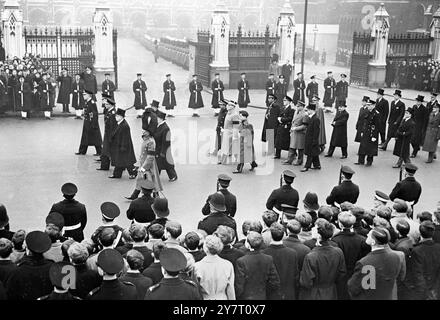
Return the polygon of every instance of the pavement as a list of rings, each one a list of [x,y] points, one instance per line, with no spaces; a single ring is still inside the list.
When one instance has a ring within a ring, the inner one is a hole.
[[[351,89],[348,102],[350,117],[348,126],[349,158],[340,161],[340,151],[336,150],[334,158],[321,158],[322,170],[300,173],[301,168],[282,165],[280,160],[275,160],[265,156],[265,146],[260,140],[265,109],[249,108],[250,120],[255,129],[255,145],[259,166],[253,174],[246,166],[243,175],[232,175],[233,165],[217,165],[217,158],[208,155],[214,145],[216,119],[209,107],[202,108],[200,119],[191,118],[191,110],[187,109],[188,95],[188,72],[162,59],[156,65],[151,53],[134,40],[119,39],[120,90],[115,94],[118,107],[130,107],[133,103],[132,83],[136,77],[136,72],[143,72],[148,88],[147,100],[162,100],[162,83],[167,72],[172,73],[177,89],[177,101],[176,118],[167,120],[172,132],[172,147],[179,179],[173,183],[168,182],[165,172],[161,173],[165,195],[169,200],[171,213],[170,218],[182,223],[184,233],[196,229],[198,221],[202,218],[201,209],[208,195],[216,191],[216,176],[221,173],[227,173],[233,177],[230,189],[238,197],[238,208],[236,216],[239,231],[244,220],[260,218],[265,209],[265,203],[271,191],[279,186],[280,174],[288,168],[298,174],[293,186],[299,191],[301,201],[309,190],[319,195],[319,204],[325,204],[325,198],[337,182],[341,165],[349,165],[356,171],[353,181],[360,185],[361,192],[358,204],[367,208],[372,208],[374,190],[381,190],[389,194],[399,178],[399,170],[391,168],[397,159],[392,155],[392,142],[388,152],[381,152],[371,168],[353,166],[359,146],[354,141],[355,124],[361,99],[365,92],[360,89]],[[109,180],[110,172],[95,171],[98,166],[93,156],[94,148],[89,149],[88,156],[76,156],[82,131],[82,121],[62,117],[49,121],[42,119],[21,120],[14,118],[0,118],[0,202],[7,206],[12,230],[23,228],[27,230],[43,229],[45,218],[53,203],[61,200],[61,185],[68,181],[75,183],[79,188],[77,199],[86,204],[88,215],[88,224],[85,231],[89,237],[100,224],[100,203],[111,200],[118,204],[122,212],[117,223],[126,228],[129,224],[125,214],[129,204],[123,197],[131,194],[135,184],[125,173],[122,180]],[[416,205],[416,212],[434,210],[439,199],[438,174],[440,167],[440,160],[430,165],[425,164],[427,154],[422,152],[414,162],[420,169],[416,176],[423,188],[420,204]],[[130,125],[136,153],[139,156],[141,141],[141,121],[136,118],[135,110],[128,110],[127,120]],[[263,107],[265,98],[264,91],[251,91],[252,104]],[[332,114],[326,114],[327,141],[330,141]],[[208,92],[203,92],[204,105],[209,105],[211,97]],[[236,99],[236,90],[228,90],[225,98]],[[327,67],[305,72],[325,74]],[[101,116],[100,125],[103,131],[103,120]],[[283,151],[283,159],[288,155]]]

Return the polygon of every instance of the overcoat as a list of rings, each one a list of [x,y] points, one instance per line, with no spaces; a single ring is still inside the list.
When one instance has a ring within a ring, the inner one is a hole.
[[[252,125],[250,124],[240,124],[239,128],[240,136],[240,163],[253,163],[255,160],[255,153],[253,141],[254,139],[254,130]]]
[[[380,124],[381,128],[380,129],[381,131],[385,131],[388,118],[390,110],[389,104],[388,100],[387,100],[383,98],[379,99],[381,100],[377,99],[376,104],[376,110],[379,112],[380,116]]]
[[[102,146],[102,138],[100,130],[98,115],[98,111],[96,103],[93,100],[89,100],[85,105],[84,114],[84,119],[82,136],[80,145],[85,146]]]
[[[327,141],[326,139],[326,135],[325,118],[323,108],[319,107],[317,107],[316,110],[316,114],[320,122],[320,126],[319,143],[320,146],[326,145]]]
[[[204,107],[204,104],[202,96],[203,86],[201,82],[199,81],[191,81],[189,84],[190,98],[188,108],[195,109],[199,109]]]
[[[19,81],[16,88],[16,92],[15,96],[17,101],[16,104],[17,108],[22,111],[27,112],[25,111],[30,111],[32,107],[32,91],[31,86],[29,83],[25,82],[24,81],[22,85]]]
[[[280,83],[282,82],[278,82],[275,86],[275,95],[277,98],[277,102],[281,107],[283,103],[283,98],[287,95],[288,89],[288,85],[286,82]]]
[[[57,83],[60,83],[59,92],[58,96],[57,103],[62,104],[70,104],[70,97],[72,82],[72,77],[68,75],[66,76],[59,76],[57,79]]]
[[[110,139],[110,144],[111,162],[112,166],[117,167],[127,168],[132,166],[136,163],[136,159],[131,136],[130,127],[125,119],[116,127]]]
[[[332,124],[333,128],[333,132],[332,135],[330,145],[334,147],[347,147],[348,143],[347,132],[347,125],[349,117],[349,116],[348,112],[344,110],[345,111],[339,111],[337,112]]]
[[[249,93],[250,85],[249,87],[249,82],[248,80],[242,81],[244,80],[239,80],[237,84],[238,92],[239,90],[238,99],[238,103],[241,109],[242,108],[246,108],[250,102]]]
[[[319,84],[316,82],[309,82],[306,89],[306,94],[309,100],[311,100],[314,95],[319,96]]]
[[[160,124],[154,134],[154,138],[156,142],[156,158],[159,170],[166,169],[165,167],[161,167],[168,162],[169,165],[174,165],[174,160],[172,155],[171,144],[171,132],[169,126],[165,123]]]
[[[211,89],[213,94],[211,104],[213,108],[219,108],[219,102],[224,99],[224,93],[223,93],[225,89],[223,82],[220,80],[214,80],[211,84]]]
[[[40,104],[41,111],[52,111],[55,102],[53,93],[55,89],[50,81],[46,81],[42,80],[39,84]]]
[[[430,152],[436,152],[437,150],[438,142],[440,139],[440,112],[436,113],[438,114],[431,113],[429,117],[428,125],[426,133],[425,140],[423,148],[423,151]]]
[[[137,80],[133,82],[133,91],[135,95],[134,105],[136,110],[144,109],[147,105],[148,105],[146,97],[147,86],[144,80]]]
[[[356,125],[356,133],[355,142],[361,143],[362,133],[363,123],[365,116],[365,115],[368,111],[367,107],[365,106],[366,107],[361,107],[359,111],[358,118]]]
[[[283,150],[289,150],[290,144],[290,133],[292,122],[294,116],[295,110],[289,105],[281,112],[280,117],[280,121],[278,125],[277,133],[275,139],[275,148]]]
[[[112,133],[113,133],[117,126],[117,122],[115,117],[116,111],[115,107],[110,109],[105,108],[104,111],[104,135],[103,142],[102,155],[110,158],[111,154],[111,150],[110,143]]]
[[[85,108],[84,107],[85,103],[83,95],[84,89],[84,82],[81,78],[79,82],[73,81],[71,88],[72,96],[72,107],[77,110],[81,110]]]
[[[84,73],[82,78],[84,81],[84,89],[93,93],[94,94],[96,94],[98,91],[98,86],[96,77],[94,74],[90,74]]]
[[[412,113],[412,118],[415,123],[415,126],[414,131],[411,138],[411,143],[418,146],[422,146],[424,142],[426,132],[429,118],[429,112],[427,108],[423,105],[419,106],[420,107],[414,106],[412,107],[413,115]]]
[[[374,108],[371,112],[367,111],[367,113],[363,115],[364,117],[362,127],[362,135],[359,148],[358,155],[374,156],[378,156],[378,142],[380,122],[379,121],[379,114]]]
[[[262,140],[263,142],[267,142],[267,130],[273,130],[273,138],[275,139],[277,132],[278,122],[278,118],[280,115],[281,111],[279,106],[274,103],[271,104],[273,105],[268,106],[265,117],[264,122],[262,134]]]
[[[396,104],[396,101],[392,101],[391,104],[390,115],[388,121],[388,130],[387,137],[390,138],[394,138],[396,135],[397,130],[404,116],[405,110],[405,104],[401,101],[399,100]]]
[[[269,79],[266,83],[266,105],[268,105],[268,100],[269,94],[274,95],[275,95],[276,85],[276,84],[275,80],[271,80]]]
[[[168,80],[163,83],[163,87],[164,97],[162,102],[162,106],[165,106],[166,110],[172,110],[177,105],[176,100],[175,93],[176,89],[175,84],[174,82],[170,80],[169,82]]]
[[[304,110],[300,111],[296,111],[294,117],[292,121],[290,141],[290,148],[298,150],[303,150],[305,147],[305,133],[310,119]]]
[[[324,106],[328,106],[333,104],[335,101],[335,93],[336,83],[335,79],[331,78],[326,78],[324,81],[324,86],[325,92],[323,100]]]
[[[113,81],[109,80],[104,80],[102,84],[102,93],[106,94],[110,96],[112,100],[115,100],[114,92],[116,91],[116,87]]]
[[[314,116],[310,118],[309,123],[306,130],[305,137],[305,143],[304,154],[307,156],[318,156],[320,153],[319,135],[320,129],[320,122],[316,114]]]
[[[410,152],[410,143],[413,135],[415,131],[415,122],[411,119],[406,120],[408,121],[403,120],[396,133],[396,140],[394,148],[393,155],[397,156],[397,157],[405,159],[409,158]]]
[[[293,83],[294,91],[293,100],[294,104],[297,104],[298,101],[305,103],[305,94],[306,84],[304,80],[295,79]]]

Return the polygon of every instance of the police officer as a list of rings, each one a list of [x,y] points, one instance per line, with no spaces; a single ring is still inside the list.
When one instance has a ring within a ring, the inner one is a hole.
[[[54,204],[51,209],[50,213],[56,212],[62,215],[64,219],[65,223],[63,230],[64,232],[63,236],[67,238],[71,238],[78,242],[84,241],[84,236],[83,232],[86,226],[87,222],[87,214],[85,205],[81,203],[74,199],[74,198],[78,191],[78,189],[76,185],[72,183],[67,183],[62,186],[61,191],[65,200]]]
[[[367,156],[367,161],[366,166],[369,167],[373,164],[374,157],[378,155],[378,145],[380,122],[380,117],[379,113],[375,108],[375,101],[370,100],[367,104],[368,110],[364,116],[361,133],[360,145],[358,155],[359,155],[358,162],[355,163],[355,165],[365,165],[365,159]]]
[[[107,95],[103,95],[104,111],[104,124],[105,122],[104,133],[103,146],[100,159],[96,161],[101,162],[101,166],[96,170],[101,171],[110,171],[110,142],[111,136],[117,127],[115,101],[111,97]]]
[[[118,274],[124,269],[124,260],[121,254],[117,251],[113,249],[107,249],[100,252],[97,259],[98,273],[104,278],[101,286],[91,291],[87,298],[90,300],[137,300],[137,291],[135,285],[129,282],[123,282],[118,279]]]
[[[179,272],[185,269],[187,264],[187,260],[182,252],[174,248],[169,248],[162,251],[159,257],[160,262],[163,275],[164,275],[163,279],[156,285],[149,288],[145,296],[145,300],[203,300],[199,292],[197,285],[192,281],[179,278]]]
[[[123,228],[119,226],[115,223],[115,219],[120,215],[120,210],[118,206],[114,203],[109,202],[105,202],[100,207],[102,215],[102,224],[93,234],[91,238],[95,246],[99,249],[100,244],[99,243],[99,237],[102,231],[106,228],[113,228],[117,235],[117,239],[113,242],[118,246],[123,244],[121,240]]]
[[[359,196],[359,187],[351,181],[352,177],[356,172],[346,165],[341,168],[341,175],[342,181],[339,185],[334,187],[330,194],[327,198],[326,201],[328,205],[337,206],[339,207],[343,202],[349,202],[355,205]]]
[[[234,217],[237,209],[237,201],[236,196],[231,193],[228,189],[232,180],[232,178],[225,174],[220,174],[218,177],[217,186],[218,192],[220,192],[224,195],[225,199],[225,203],[227,212],[229,216]],[[202,212],[205,216],[210,214],[210,207],[209,203],[210,199],[208,196],[206,203],[202,209]]]
[[[76,269],[70,263],[66,262],[58,262],[51,265],[49,272],[49,277],[54,289],[50,294],[39,298],[36,300],[48,300],[46,301],[55,300],[81,300],[80,298],[72,295],[69,291],[70,288],[66,285],[70,283],[63,280],[68,276],[73,281],[72,286],[75,282],[76,276]]]
[[[274,190],[269,197],[266,203],[266,208],[269,210],[273,210],[278,213],[282,213],[282,204],[288,205],[297,208],[299,201],[299,195],[297,191],[291,186],[296,176],[292,171],[288,170],[283,172],[283,178],[282,176],[281,185],[283,180],[285,184],[278,189]]]
[[[394,188],[389,196],[392,202],[396,199],[400,199],[409,202],[413,206],[418,203],[422,192],[422,188],[420,184],[416,180],[414,176],[419,167],[412,164],[405,164],[405,180],[398,182]]]
[[[151,206],[153,205],[154,201],[154,197],[152,197],[152,193],[155,187],[154,182],[143,178],[140,182],[140,186],[143,194],[143,196],[132,201],[127,212],[127,218],[135,223],[140,224],[147,224],[153,221],[156,217],[154,212]]]

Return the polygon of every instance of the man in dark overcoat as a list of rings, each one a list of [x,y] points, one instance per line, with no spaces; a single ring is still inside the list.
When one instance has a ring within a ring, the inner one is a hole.
[[[132,141],[130,127],[125,119],[125,110],[121,109],[117,109],[115,117],[117,122],[117,126],[110,138],[110,153],[111,163],[115,168],[112,176],[108,178],[115,179],[120,179],[124,170],[127,169],[130,179],[135,179],[137,175],[134,165],[137,162]]]
[[[371,99],[367,96],[364,96],[361,103],[362,105],[359,110],[358,118],[356,124],[356,133],[355,142],[361,143],[362,126],[363,127],[364,116],[368,111],[367,102]]]
[[[82,75],[82,79],[84,80],[84,90],[91,92],[92,92],[92,99],[96,101],[96,95],[98,91],[98,86],[96,77],[92,72],[92,68],[87,66],[85,71]]]
[[[174,117],[173,111],[177,104],[175,95],[176,87],[174,81],[171,80],[171,74],[167,74],[166,76],[166,80],[163,84],[163,89],[164,95],[162,103],[162,106],[164,106],[168,113],[169,118],[170,117]]]
[[[96,102],[92,98],[93,95],[91,91],[85,91],[83,95],[86,102],[84,112],[84,119],[83,130],[79,150],[75,155],[85,155],[89,146],[95,146],[96,152],[95,156],[100,156],[102,151],[102,138],[99,125],[98,112]]]
[[[239,92],[238,97],[238,102],[239,108],[247,108],[247,107],[250,102],[249,93],[250,85],[249,87],[249,82],[246,78],[246,73],[242,73],[241,75],[241,79],[239,80],[237,84],[237,88]]]
[[[80,74],[76,74],[75,77],[74,82],[73,80],[71,88],[72,98],[72,107],[75,109],[76,115],[75,119],[82,120],[82,115],[85,103],[83,95],[84,91],[84,80],[82,79],[81,78]]]
[[[368,108],[368,112],[365,113],[362,125],[361,138],[360,145],[358,153],[358,162],[354,163],[357,165],[365,165],[365,159],[367,156],[367,161],[366,166],[371,166],[373,162],[374,157],[378,155],[378,143],[380,122],[379,117],[379,113],[375,109],[375,101],[370,100],[367,104]]]
[[[22,119],[26,120],[28,116],[28,112],[31,111],[32,105],[32,92],[31,85],[27,82],[25,82],[24,76],[20,76],[17,85],[15,89],[16,91],[15,95],[16,99],[16,104],[18,108],[21,112]]]
[[[290,146],[290,133],[292,122],[295,112],[293,108],[292,98],[287,95],[283,97],[283,103],[284,105],[282,110],[278,119],[278,125],[277,132],[275,138],[275,145],[276,151],[275,156],[280,159],[281,155],[282,150],[288,151]]]
[[[428,108],[423,105],[424,100],[424,96],[419,95],[416,99],[416,104],[411,108],[412,112],[412,118],[415,123],[414,132],[411,138],[411,145],[413,149],[412,153],[411,158],[415,158],[421,147],[423,146],[429,119],[429,112]]]
[[[109,171],[111,162],[110,159],[111,155],[110,148],[110,142],[111,136],[117,126],[116,115],[116,109],[114,100],[112,100],[110,96],[103,96],[104,104],[104,122],[105,126],[104,133],[103,146],[100,159],[101,165],[97,170],[100,171]]]
[[[316,76],[314,75],[310,77],[311,81],[311,82],[308,83],[306,90],[306,95],[309,101],[309,105],[310,104],[312,99],[314,96],[318,96],[319,98],[319,86],[317,82],[316,81]]]
[[[410,164],[405,165],[405,174],[404,179],[396,184],[389,196],[390,200],[393,201],[396,199],[400,199],[413,204],[413,205],[417,204],[420,198],[422,192],[422,188],[419,182],[417,182],[414,176],[418,169],[416,165]]]
[[[147,86],[144,80],[142,80],[142,73],[138,73],[137,76],[137,80],[133,82],[133,91],[135,95],[134,106],[137,111],[137,118],[142,118],[142,116],[144,109],[148,104],[146,98]]]
[[[380,132],[381,144],[383,144],[386,140],[386,126],[390,111],[388,99],[387,101],[384,97],[385,93],[383,89],[378,89],[377,95],[376,106],[376,110],[379,112],[380,116]]]
[[[198,113],[198,109],[204,108],[204,104],[202,96],[203,86],[202,82],[198,80],[198,76],[194,74],[193,79],[189,84],[190,99],[189,100],[188,108],[193,110],[193,117],[200,117]]]
[[[336,99],[336,103],[335,107],[337,108],[342,105],[346,105],[346,103],[348,96],[348,91],[349,85],[345,78],[347,78],[346,74],[341,74],[341,79],[336,85],[335,91]]]
[[[264,120],[262,135],[262,142],[269,142],[268,151],[270,155],[274,150],[275,137],[276,137],[278,125],[278,119],[281,113],[280,106],[276,104],[276,99],[275,95],[270,94],[268,99],[269,103],[266,112]]]
[[[283,208],[282,207],[283,204],[296,208],[298,207],[299,200],[299,196],[298,191],[291,186],[293,183],[296,176],[292,171],[288,170],[283,172],[283,177],[284,185],[277,189],[273,190],[266,202],[266,206],[267,210],[272,210],[281,213]]]
[[[223,83],[224,82],[220,80],[220,74],[216,72],[214,81],[212,81],[211,86],[212,94],[213,94],[212,98],[211,105],[214,110],[215,116],[218,116],[221,102],[224,98],[224,92],[225,88]]]
[[[114,92],[116,91],[116,86],[114,82],[110,79],[110,73],[106,73],[105,75],[105,79],[102,84],[102,94],[108,96],[114,101],[116,101],[115,98]]]
[[[281,108],[283,105],[283,99],[287,94],[288,90],[287,83],[286,83],[283,75],[281,75],[279,76],[279,80],[275,85],[275,95],[277,98],[277,102],[280,106]]]
[[[386,151],[388,144],[392,138],[395,138],[397,130],[403,118],[405,111],[405,104],[401,100],[402,94],[400,90],[395,90],[394,99],[391,103],[390,115],[388,121],[388,127],[387,138],[385,142],[380,147],[381,150]]]
[[[70,98],[72,82],[72,78],[68,73],[68,69],[66,68],[62,68],[62,74],[57,78],[57,82],[59,87],[59,92],[57,102],[58,103],[63,105],[63,113],[69,113]]]
[[[306,109],[308,114],[310,118],[309,123],[306,130],[305,137],[305,146],[304,153],[307,157],[307,160],[305,166],[300,172],[307,172],[311,168],[313,163],[314,169],[320,170],[321,166],[319,157],[320,151],[319,139],[320,133],[320,121],[316,114],[316,104],[310,104]]]
[[[266,93],[266,107],[268,104],[268,98],[270,94],[275,95],[275,89],[276,82],[274,79],[274,74],[272,73],[270,74],[269,75],[268,79],[266,82],[266,87],[265,85]]]
[[[326,112],[333,112],[332,109],[334,103],[336,98],[335,96],[336,82],[331,71],[330,71],[328,72],[327,73],[327,77],[324,81],[324,86],[325,92],[323,100],[324,106],[326,110]]]
[[[293,85],[294,89],[293,102],[295,105],[300,101],[304,103],[305,103],[305,93],[306,85],[304,79],[303,73],[299,72],[297,75],[297,79],[294,80]]]
[[[396,133],[396,140],[394,148],[393,155],[397,156],[398,158],[397,164],[392,167],[394,168],[400,168],[403,162],[406,166],[406,164],[410,163],[410,143],[415,132],[415,123],[412,118],[412,109],[408,109],[410,110],[405,111],[405,115]]]
[[[330,146],[328,153],[325,157],[332,157],[336,147],[340,147],[342,151],[342,159],[346,159],[348,156],[347,148],[348,144],[347,131],[347,126],[349,115],[346,109],[346,105],[339,105],[338,110],[334,119],[332,123],[333,131],[331,139]]]
[[[53,96],[55,89],[52,84],[49,80],[49,75],[46,73],[43,74],[43,79],[40,81],[38,89],[39,94],[40,98],[40,109],[45,112],[44,113],[45,117],[47,120],[51,120],[51,113],[54,107],[55,102]]]
[[[353,183],[351,179],[355,172],[350,167],[346,166],[342,166],[341,171],[341,180],[340,184],[332,189],[331,194],[327,197],[326,201],[328,205],[335,206],[339,206],[345,202],[349,202],[353,204],[356,204],[360,193],[359,188],[356,184]]]
[[[159,174],[162,170],[166,170],[168,176],[171,183],[178,179],[174,164],[171,147],[171,133],[170,129],[168,125],[165,121],[166,116],[163,112],[159,111],[157,113],[158,124],[157,129],[154,134],[154,138],[156,142],[156,158]]]

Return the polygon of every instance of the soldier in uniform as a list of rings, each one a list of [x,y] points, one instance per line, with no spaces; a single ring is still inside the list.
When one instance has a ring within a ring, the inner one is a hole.
[[[222,193],[218,192],[209,196],[210,214],[198,223],[198,229],[203,230],[209,235],[213,234],[216,230],[219,225],[223,225],[231,227],[236,233],[236,223],[234,219],[228,214],[226,206],[225,196]]]
[[[113,249],[107,249],[100,252],[97,260],[98,272],[104,278],[101,286],[93,290],[89,293],[88,300],[137,300],[137,293],[136,286],[129,282],[124,282],[118,279],[118,274],[124,269],[124,260],[121,254],[117,251]]]
[[[109,96],[103,94],[104,108],[104,123],[105,127],[104,132],[103,146],[100,159],[101,160],[97,161],[101,163],[100,168],[96,169],[99,171],[110,171],[110,163],[111,163],[110,159],[111,155],[110,148],[110,142],[111,136],[117,127],[116,114],[116,109],[114,100]]]
[[[327,77],[324,81],[324,86],[325,92],[323,101],[326,112],[333,112],[332,109],[333,105],[335,101],[335,95],[336,81],[334,80],[332,71],[328,71],[330,72],[327,72]]]
[[[225,199],[226,212],[232,217],[234,217],[236,213],[237,207],[237,201],[236,196],[231,193],[228,189],[232,180],[232,178],[225,174],[219,174],[217,182],[217,186],[218,192],[220,192],[224,195]],[[210,207],[209,203],[210,199],[208,196],[206,203],[202,209],[202,214],[206,216],[210,214]]]
[[[257,163],[255,161],[254,134],[254,130],[253,125],[248,122],[249,113],[243,110],[239,112],[240,119],[240,123],[238,129],[240,135],[239,138],[239,156],[237,168],[233,173],[238,174],[242,173],[243,169],[245,163],[249,163],[251,167],[250,171],[254,171],[254,169],[258,167]]]
[[[76,115],[75,119],[82,120],[82,115],[85,103],[83,95],[84,91],[84,80],[82,80],[80,74],[76,74],[71,88],[72,96],[72,106],[75,110],[76,111]]]
[[[414,132],[411,137],[411,145],[413,149],[412,153],[411,158],[415,158],[420,149],[423,145],[425,138],[429,117],[429,113],[428,108],[423,105],[424,100],[424,96],[419,95],[416,99],[416,104],[411,108],[412,112],[412,118],[415,123]]]
[[[54,107],[54,103],[55,103],[54,99],[52,97],[55,89],[52,84],[48,79],[48,74],[44,72],[43,77],[43,78],[39,84],[38,91],[39,91],[40,101],[40,108],[43,112],[44,110],[45,119],[47,120],[51,120],[51,113]]]
[[[328,205],[336,206],[340,207],[341,204],[345,202],[349,202],[356,205],[359,195],[360,191],[358,186],[351,181],[352,177],[356,172],[346,165],[341,168],[341,181],[339,185],[334,187],[331,192],[329,196],[327,197],[326,201]]]
[[[381,150],[386,151],[388,144],[391,140],[391,139],[396,137],[396,133],[399,126],[403,118],[405,111],[405,104],[400,100],[402,95],[400,90],[395,90],[394,97],[394,101],[392,101],[391,106],[390,115],[388,121],[388,125],[387,140],[380,147]]]
[[[268,79],[266,83],[266,106],[268,106],[268,101],[269,95],[275,95],[275,87],[276,83],[274,79],[274,75],[275,74],[271,73],[268,78]]]
[[[176,106],[176,99],[175,94],[176,88],[175,84],[171,79],[171,74],[167,74],[166,76],[166,80],[163,84],[163,88],[164,96],[162,103],[162,104],[166,109],[168,113],[168,117],[174,117],[173,113]]]
[[[286,64],[284,64],[281,68],[281,73],[284,77],[286,81],[288,89],[289,87],[291,78],[293,70],[293,66],[290,64],[290,60],[287,60]]]
[[[276,104],[276,95],[269,95],[269,103],[264,120],[262,135],[262,142],[269,142],[268,151],[270,155],[274,150],[274,140],[276,136],[278,124],[278,119],[281,113],[280,106]]]
[[[380,123],[380,117],[379,113],[375,108],[375,101],[370,100],[367,104],[368,110],[364,115],[362,126],[361,134],[360,145],[358,153],[358,162],[355,163],[355,165],[365,165],[365,159],[367,156],[367,162],[366,166],[369,167],[373,164],[374,157],[378,155],[378,143]]]
[[[105,79],[102,84],[102,94],[107,96],[114,101],[115,101],[115,97],[114,92],[116,91],[116,87],[113,81],[111,80],[110,79],[110,73],[106,73],[105,75]]]
[[[86,226],[87,222],[87,214],[85,205],[81,203],[74,199],[78,191],[77,187],[72,183],[67,183],[62,186],[61,191],[65,200],[54,204],[53,205],[50,211],[50,213],[56,212],[62,215],[64,219],[65,223],[63,230],[64,234],[62,235],[67,238],[71,238],[78,242],[84,241],[84,236],[83,232]]]
[[[247,108],[247,107],[250,102],[249,93],[250,85],[249,87],[249,82],[246,78],[246,73],[241,73],[241,78],[238,82],[237,84],[237,88],[239,92],[238,97],[238,102],[239,108]]]
[[[381,144],[383,144],[386,140],[386,126],[390,110],[389,109],[389,102],[384,97],[385,93],[383,89],[378,89],[377,95],[376,106],[376,110],[379,112],[380,116],[380,125],[381,123],[380,132]]]
[[[102,149],[102,138],[99,125],[98,112],[96,102],[92,99],[93,93],[90,91],[84,91],[84,100],[86,101],[84,113],[84,119],[83,130],[79,150],[75,155],[85,155],[87,152],[88,146],[95,146],[96,152],[95,156],[100,156]]]
[[[153,100],[149,107],[147,106],[142,117],[142,129],[146,131],[148,131],[153,135],[154,135],[157,129],[158,123],[157,114],[157,110],[159,107],[159,101]]]
[[[293,108],[293,100],[287,95],[283,97],[283,103],[284,105],[282,110],[278,119],[278,123],[277,133],[275,137],[275,145],[276,151],[275,155],[277,158],[281,158],[281,151],[283,150],[288,151],[290,146],[290,132],[295,111]]]
[[[306,95],[309,101],[309,105],[310,104],[313,97],[315,96],[319,96],[319,86],[317,82],[316,81],[316,76],[314,75],[310,77],[311,81],[311,82],[308,83],[306,90]]]
[[[347,81],[346,80],[347,76],[345,74],[341,74],[341,81],[337,82],[335,90],[336,100],[336,104],[335,106],[336,108],[342,105],[346,105],[346,103],[348,96],[348,91],[349,85]]]
[[[406,166],[406,164],[411,163],[410,158],[410,143],[415,132],[415,123],[412,119],[412,109],[408,109],[405,113],[405,115],[396,133],[396,140],[394,148],[393,155],[397,156],[398,158],[397,164],[392,167],[394,168],[400,168],[403,162]]]
[[[134,106],[137,111],[137,118],[142,118],[143,113],[145,108],[148,104],[146,98],[147,86],[144,80],[142,80],[142,73],[138,73],[137,76],[137,80],[133,82],[133,92],[135,95]]]
[[[433,110],[433,107],[434,105],[440,103],[437,100],[438,93],[436,93],[432,92],[431,95],[431,99],[427,104],[426,106],[428,110],[428,113],[431,114]]]
[[[92,68],[90,67],[86,67],[85,73],[82,74],[82,78],[84,81],[84,90],[92,93],[92,98],[95,102],[96,100],[96,95],[98,91],[98,86],[96,77],[92,72]]]
[[[411,164],[407,164],[405,167],[405,180],[398,182],[394,188],[389,196],[390,200],[393,201],[396,199],[400,199],[408,202],[412,204],[413,206],[417,204],[420,198],[422,192],[422,188],[420,184],[416,180],[414,176],[418,169],[415,165]]]
[[[298,208],[299,199],[299,195],[296,189],[293,188],[292,185],[296,176],[292,171],[286,169],[283,174],[284,185],[277,189],[273,190],[266,202],[266,208],[269,210],[273,210],[279,214],[281,214],[283,210],[282,205],[288,205],[294,208]]]
[[[220,74],[216,72],[215,76],[215,80],[211,83],[211,89],[213,94],[211,103],[212,107],[214,110],[214,115],[218,117],[220,106],[221,101],[224,100],[224,93],[225,88],[223,83],[220,79]]]
[[[220,150],[221,150],[223,134],[225,123],[226,116],[228,112],[227,108],[226,107],[227,103],[223,100],[219,102],[220,110],[218,114],[216,130],[216,141],[214,149],[213,155],[217,155]]]
[[[348,156],[347,148],[348,144],[347,131],[347,126],[349,115],[346,109],[346,105],[338,105],[338,110],[334,119],[332,123],[333,131],[331,139],[330,146],[328,153],[325,157],[332,157],[334,151],[336,147],[340,147],[342,151],[342,155],[341,159],[346,159]]]
[[[305,97],[304,90],[306,89],[306,85],[304,80],[304,76],[302,72],[299,72],[297,75],[297,79],[293,81],[294,93],[293,98],[293,102],[295,105],[300,101],[304,103],[305,103]]]
[[[166,115],[162,112],[158,111],[157,114],[158,122],[158,126],[154,136],[156,143],[156,158],[158,169],[160,174],[162,170],[166,170],[170,182],[175,182],[178,178],[175,168],[174,162],[171,151],[171,132],[169,127],[165,121]]]
[[[202,300],[202,297],[199,291],[197,284],[190,280],[184,280],[179,277],[179,273],[185,269],[187,264],[187,260],[184,254],[176,248],[167,248],[161,252],[159,258],[162,269],[162,272],[164,276],[162,280],[156,285],[149,288],[145,296],[145,300]]]
[[[108,228],[112,228],[116,234],[116,238],[114,242],[118,246],[122,246],[123,244],[121,239],[123,230],[120,226],[115,223],[115,219],[120,215],[120,210],[118,206],[114,203],[108,202],[104,202],[100,207],[102,219],[102,225],[96,229],[94,233],[92,234],[91,239],[95,247],[95,252],[100,251],[101,247],[99,240],[100,235],[104,229]]]
[[[69,108],[70,102],[70,98],[72,82],[72,78],[68,73],[68,69],[66,68],[62,68],[62,74],[57,78],[57,82],[59,87],[59,92],[57,102],[58,103],[63,105],[63,113],[70,113]]]
[[[154,197],[152,197],[152,193],[155,189],[155,185],[153,181],[144,179],[139,182],[138,187],[142,192],[144,196],[137,198],[138,194],[134,197],[129,198],[129,200],[133,200],[130,205],[127,211],[127,218],[134,223],[141,224],[148,224],[155,220],[155,213],[151,207],[154,202]]]
[[[204,108],[204,104],[202,96],[203,87],[202,82],[198,80],[198,77],[195,73],[193,76],[193,80],[189,83],[189,87],[190,97],[188,107],[189,108],[193,110],[193,117],[200,117],[198,113],[198,109]]]
[[[66,286],[64,279],[67,276],[73,277],[70,279],[76,279],[76,272],[74,267],[70,263],[66,262],[59,262],[52,264],[49,270],[49,277],[52,284],[54,288],[52,292],[48,295],[39,298],[36,300],[49,301],[63,301],[82,300],[78,297],[74,296],[70,293],[70,288]],[[67,270],[71,271],[68,273],[65,271]]]

